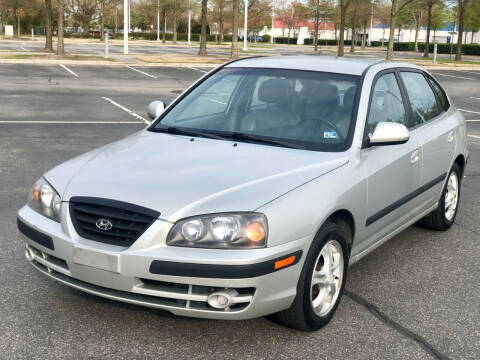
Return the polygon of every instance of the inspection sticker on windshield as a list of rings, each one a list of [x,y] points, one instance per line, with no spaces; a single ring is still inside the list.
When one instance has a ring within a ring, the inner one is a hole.
[[[337,132],[333,131],[324,131],[323,136],[324,138],[331,139],[338,139],[338,135]]]

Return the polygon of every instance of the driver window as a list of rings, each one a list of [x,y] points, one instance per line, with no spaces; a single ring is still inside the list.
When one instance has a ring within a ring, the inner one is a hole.
[[[374,86],[367,122],[367,133],[372,133],[377,123],[382,122],[395,122],[403,124],[407,127],[407,118],[399,86],[394,73],[388,73],[378,78]]]

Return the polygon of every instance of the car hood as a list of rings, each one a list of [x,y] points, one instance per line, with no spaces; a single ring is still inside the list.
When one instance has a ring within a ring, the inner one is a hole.
[[[252,211],[295,188],[343,165],[349,161],[345,153],[326,153],[247,143],[235,143],[231,141],[189,137],[141,131],[129,137],[80,156],[57,167],[45,174],[45,178],[62,194],[62,200],[67,201],[73,196],[88,196],[105,198],[127,202],[156,210],[161,213],[161,219],[175,221],[183,217],[199,214],[234,211]]]

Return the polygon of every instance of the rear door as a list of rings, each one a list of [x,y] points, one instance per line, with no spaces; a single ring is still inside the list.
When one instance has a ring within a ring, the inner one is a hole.
[[[410,219],[418,203],[411,200],[411,195],[419,186],[422,166],[420,156],[420,145],[415,134],[411,134],[409,140],[403,144],[376,146],[364,146],[361,157],[366,173],[368,185],[368,202],[365,208],[367,215],[365,226],[366,241],[361,244],[359,250],[361,251],[400,226]],[[372,133],[379,122],[397,122],[409,127],[409,114],[405,95],[399,84],[398,74],[394,68],[379,73],[376,77],[373,84],[365,132],[366,136]]]
[[[448,114],[449,103],[442,88],[429,76],[422,71],[413,69],[402,69],[399,74],[407,94],[409,106],[411,105],[413,126],[411,132],[415,134],[421,146],[423,169],[421,179],[421,192],[418,197],[425,203],[425,208],[430,207],[438,201],[443,182],[446,177],[453,160],[455,149],[455,134],[456,120]]]

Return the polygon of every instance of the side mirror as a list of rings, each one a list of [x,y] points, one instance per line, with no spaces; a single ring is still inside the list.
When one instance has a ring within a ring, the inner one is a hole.
[[[150,119],[153,120],[155,119],[162,114],[165,108],[165,104],[161,101],[154,101],[149,104],[147,109],[147,113]]]
[[[409,139],[409,132],[406,126],[402,124],[398,123],[390,122],[379,122],[376,126],[373,133],[369,137],[369,144],[374,146],[402,144],[407,142]]]

